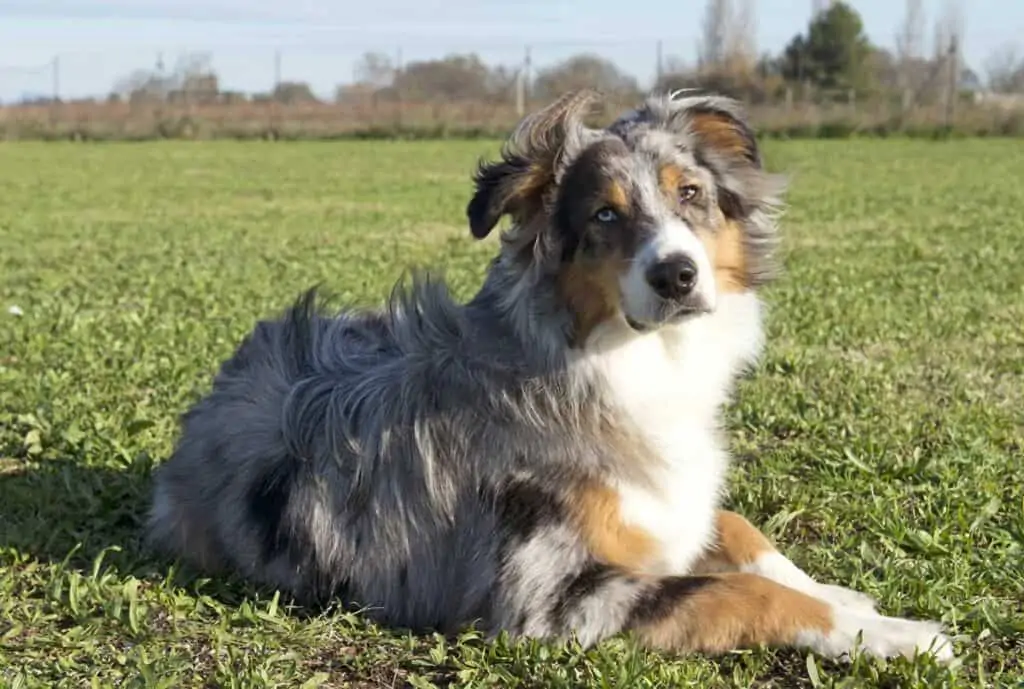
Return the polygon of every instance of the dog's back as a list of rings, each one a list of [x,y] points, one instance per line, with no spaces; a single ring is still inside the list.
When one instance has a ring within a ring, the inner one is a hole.
[[[452,629],[476,620],[501,628],[539,626],[527,612],[547,616],[548,600],[575,568],[587,566],[587,551],[564,523],[564,489],[533,470],[556,465],[574,441],[540,394],[528,399],[505,384],[520,379],[513,356],[487,355],[479,332],[493,327],[467,321],[445,294],[425,284],[397,297],[405,305],[376,314],[325,316],[315,310],[311,294],[279,319],[260,322],[216,374],[212,391],[183,416],[182,437],[171,458],[158,469],[149,527],[150,544],[208,571],[229,570],[315,603],[335,598],[356,603],[381,622],[416,628]],[[521,419],[536,414],[551,427],[524,432]],[[550,533],[524,554],[519,547],[544,528]],[[578,442],[573,448],[584,465],[592,443]]]

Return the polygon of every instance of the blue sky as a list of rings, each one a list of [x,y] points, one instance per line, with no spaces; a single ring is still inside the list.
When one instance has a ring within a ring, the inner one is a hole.
[[[320,94],[329,95],[337,83],[349,80],[359,56],[370,49],[401,55],[404,61],[433,57],[449,52],[477,52],[486,62],[520,62],[526,45],[530,43],[535,66],[544,66],[579,51],[594,51],[612,59],[646,83],[654,73],[657,40],[662,39],[665,53],[693,61],[705,0],[351,0],[327,2],[312,0],[0,0],[0,100],[8,101],[28,93],[49,94],[53,87],[50,63],[59,55],[59,91],[63,97],[105,94],[118,78],[138,68],[152,68],[161,52],[168,67],[184,51],[209,52],[226,88],[251,91],[267,89],[274,81],[274,51],[281,50],[281,77],[308,81]],[[980,72],[992,51],[1016,41],[1024,56],[1024,0],[962,0],[966,17],[964,51],[968,64]],[[757,0],[759,50],[776,51],[807,25],[811,0]],[[852,0],[874,42],[891,47],[904,10],[903,0]],[[923,0],[927,24],[924,41],[930,51],[932,27],[948,0]]]

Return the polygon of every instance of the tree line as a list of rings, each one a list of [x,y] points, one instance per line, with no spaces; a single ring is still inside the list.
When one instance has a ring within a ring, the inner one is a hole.
[[[865,32],[861,16],[850,3],[835,1],[814,14],[805,27],[777,55],[756,52],[754,0],[707,0],[697,61],[692,65],[670,55],[659,61],[654,89],[693,88],[713,89],[755,103],[794,99],[819,101],[900,97],[907,105],[936,103],[967,91],[1024,93],[1024,61],[1011,47],[998,50],[985,65],[985,79],[964,63],[959,49],[963,19],[952,3],[935,23],[931,54],[924,50],[925,19],[921,0],[907,0],[905,16],[897,32],[895,51],[873,44]],[[631,100],[645,91],[637,79],[597,53],[580,53],[552,65],[529,71],[526,65],[486,64],[476,53],[459,53],[397,65],[387,54],[372,52],[363,55],[356,65],[352,82],[338,85],[332,100],[341,103],[396,101],[510,103],[520,99],[546,101],[569,89],[595,87],[618,99]],[[319,100],[307,83],[286,80],[267,93],[251,95],[223,91],[207,57],[187,56],[169,76],[140,70],[115,86],[111,99],[188,100],[194,102],[253,100],[299,103]]]

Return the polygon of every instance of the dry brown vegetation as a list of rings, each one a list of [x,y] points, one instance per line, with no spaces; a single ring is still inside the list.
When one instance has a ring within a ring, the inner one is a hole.
[[[519,118],[515,105],[483,102],[380,102],[350,103],[304,102],[288,104],[267,101],[194,105],[162,103],[89,102],[10,106],[0,109],[0,139],[86,140],[214,139],[433,138],[497,137],[505,134]],[[762,136],[790,138],[867,136],[1024,135],[1024,111],[996,104],[960,103],[947,126],[945,109],[937,106],[919,107],[905,114],[898,105],[879,101],[858,103],[753,103],[748,106]],[[635,105],[635,101],[623,99],[608,104],[605,115]],[[531,108],[542,103],[529,102]]]

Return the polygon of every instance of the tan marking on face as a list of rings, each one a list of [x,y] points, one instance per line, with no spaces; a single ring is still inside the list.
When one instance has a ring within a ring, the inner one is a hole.
[[[600,562],[634,572],[641,572],[656,550],[656,540],[643,529],[625,524],[622,520],[620,510],[620,498],[614,490],[596,481],[588,481],[581,486],[572,499],[572,510],[577,526],[592,556]]]
[[[718,291],[724,293],[737,293],[746,291],[749,287],[743,232],[739,222],[726,218],[717,210],[719,224],[717,230],[698,229],[696,233],[704,246],[714,270]]]
[[[742,566],[752,564],[759,556],[778,551],[771,541],[758,529],[745,518],[737,513],[720,509],[716,514],[715,523],[715,540],[693,570],[696,573],[736,570]]]
[[[629,205],[628,197],[626,191],[618,181],[610,180],[606,194],[606,198],[607,204],[624,215],[627,210]]]
[[[658,171],[658,181],[660,189],[670,198],[677,198],[680,188],[683,184],[686,178],[684,171],[678,166],[671,164],[667,164],[660,167]]]
[[[800,632],[815,631],[827,635],[834,627],[832,612],[827,603],[757,575],[742,573],[711,575],[708,581],[695,585],[693,592],[684,592],[663,617],[640,624],[636,630],[643,641],[654,647],[680,652],[722,653],[739,648],[794,645]]]
[[[624,261],[616,255],[591,259],[585,258],[574,260],[567,264],[559,277],[559,287],[561,296],[574,318],[573,331],[571,339],[574,346],[582,345],[597,326],[613,317],[619,312],[620,298],[618,282],[618,276],[624,269]]]
[[[743,133],[731,119],[719,114],[711,113],[695,114],[691,121],[693,130],[704,142],[708,146],[722,153],[732,157],[744,157],[749,153],[750,145]]]

